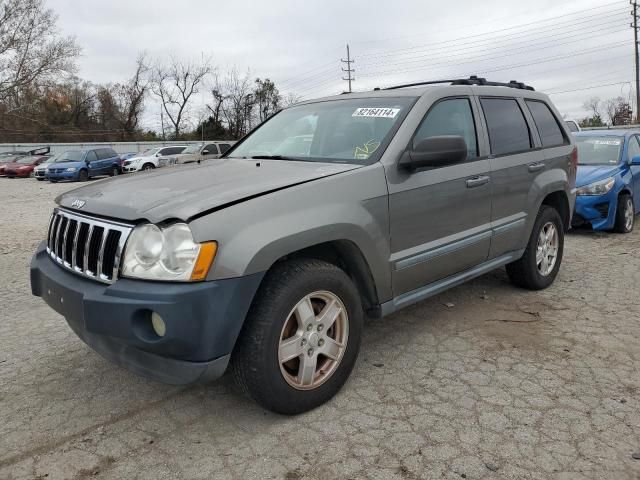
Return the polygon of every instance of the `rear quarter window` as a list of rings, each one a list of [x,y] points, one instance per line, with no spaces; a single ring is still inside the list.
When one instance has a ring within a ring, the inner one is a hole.
[[[548,147],[569,144],[568,140],[563,133],[558,121],[548,106],[544,102],[535,100],[526,100],[525,102],[533,118],[541,140],[543,147]]]

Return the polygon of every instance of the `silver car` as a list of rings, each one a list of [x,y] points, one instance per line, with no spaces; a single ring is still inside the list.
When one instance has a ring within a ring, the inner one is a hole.
[[[380,318],[504,265],[513,284],[525,289],[542,289],[551,286],[561,266],[565,230],[569,227],[574,204],[577,152],[567,127],[547,96],[519,83],[500,84],[473,77],[454,81],[433,82],[311,100],[282,110],[234,146],[221,159],[91,184],[58,197],[46,237],[30,264],[32,291],[60,313],[81,339],[105,357],[136,372],[174,385],[217,378],[230,366],[239,385],[264,407],[285,414],[302,413],[329,400],[345,383],[357,359],[366,315]]]

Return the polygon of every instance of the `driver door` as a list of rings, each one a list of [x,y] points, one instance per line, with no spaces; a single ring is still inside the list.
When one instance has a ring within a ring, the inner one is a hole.
[[[477,105],[469,96],[441,99],[430,108],[415,133],[409,149],[425,138],[443,135],[458,135],[464,137],[468,152],[467,161],[410,173],[396,169],[395,174],[389,173],[389,206],[391,241],[391,262],[394,296],[398,296],[470,268],[487,260],[490,244],[491,199],[490,167],[488,159],[479,157],[478,135],[479,129]]]
[[[640,139],[637,134],[629,138],[628,152],[628,156],[627,160],[632,174],[631,185],[633,196],[635,209],[636,213],[640,211],[640,165],[632,165],[631,162],[634,156],[640,156]]]
[[[87,162],[88,172],[88,176],[91,177],[97,176],[101,174],[97,155],[94,149],[86,153],[85,162]]]

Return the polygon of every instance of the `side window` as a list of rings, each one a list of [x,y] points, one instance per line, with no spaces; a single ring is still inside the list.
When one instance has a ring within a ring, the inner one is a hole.
[[[556,118],[546,103],[540,101],[526,100],[525,102],[533,118],[541,139],[543,147],[548,147],[562,145],[568,143],[560,127]]]
[[[216,145],[214,144],[209,144],[204,147],[203,150],[207,150],[208,152],[208,154],[218,154],[218,150]]]
[[[471,105],[469,99],[465,98],[457,98],[453,99],[445,99],[435,104],[429,111],[416,132],[414,136],[413,145],[417,145],[420,141],[430,137],[444,135],[458,135],[463,137],[467,145],[468,153],[467,159],[477,158],[478,154],[477,135]]]
[[[92,150],[88,152],[85,158],[86,161],[92,162],[97,160],[98,158],[95,151],[93,150]]]
[[[574,121],[568,120],[570,121],[565,121],[565,123],[571,132],[577,132],[579,131],[578,127]]]
[[[106,158],[104,149],[96,149],[95,152],[96,155],[98,160],[100,160]]]
[[[181,153],[184,149],[186,147],[172,147],[168,148],[165,154],[166,155],[173,155]]]
[[[231,146],[228,144],[218,144],[218,145],[220,149],[220,153],[222,154],[226,153],[226,152]]]
[[[165,147],[167,148],[163,148],[157,152],[161,156],[169,155],[171,150],[170,147]]]
[[[633,157],[638,156],[640,156],[640,145],[638,142],[638,137],[634,135],[629,139],[628,152],[628,160],[631,161]]]
[[[118,156],[114,149],[108,148],[109,149],[105,149],[106,158],[113,158]]]
[[[530,133],[524,115],[515,99],[495,98],[486,98],[481,98],[481,102],[489,134],[492,155],[500,155],[525,151],[532,147]]]

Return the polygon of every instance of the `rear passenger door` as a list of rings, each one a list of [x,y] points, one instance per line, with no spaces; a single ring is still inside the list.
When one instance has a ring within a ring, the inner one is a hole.
[[[481,96],[479,100],[487,133],[489,138],[490,152],[491,177],[493,188],[491,223],[493,232],[489,257],[495,258],[507,253],[523,248],[528,238],[526,226],[529,214],[534,215],[538,212],[530,212],[529,197],[534,178],[544,169],[544,162],[539,161],[542,156],[540,152],[536,152],[532,133],[527,122],[524,111],[525,105],[519,99],[508,97],[497,97]]]
[[[491,187],[489,175],[489,160],[479,157],[477,116],[479,112],[469,96],[443,98],[432,105],[426,114],[407,148],[412,148],[425,138],[443,135],[458,135],[464,137],[469,153],[465,162],[409,173],[398,170],[387,172],[394,177],[389,183],[389,207],[392,273],[394,296],[398,296],[477,265],[486,260],[490,246]]]
[[[634,204],[636,212],[640,211],[640,165],[632,165],[631,162],[634,156],[640,156],[640,139],[638,135],[634,135],[629,139],[628,154],[628,161],[632,175],[632,191],[634,198]]]

